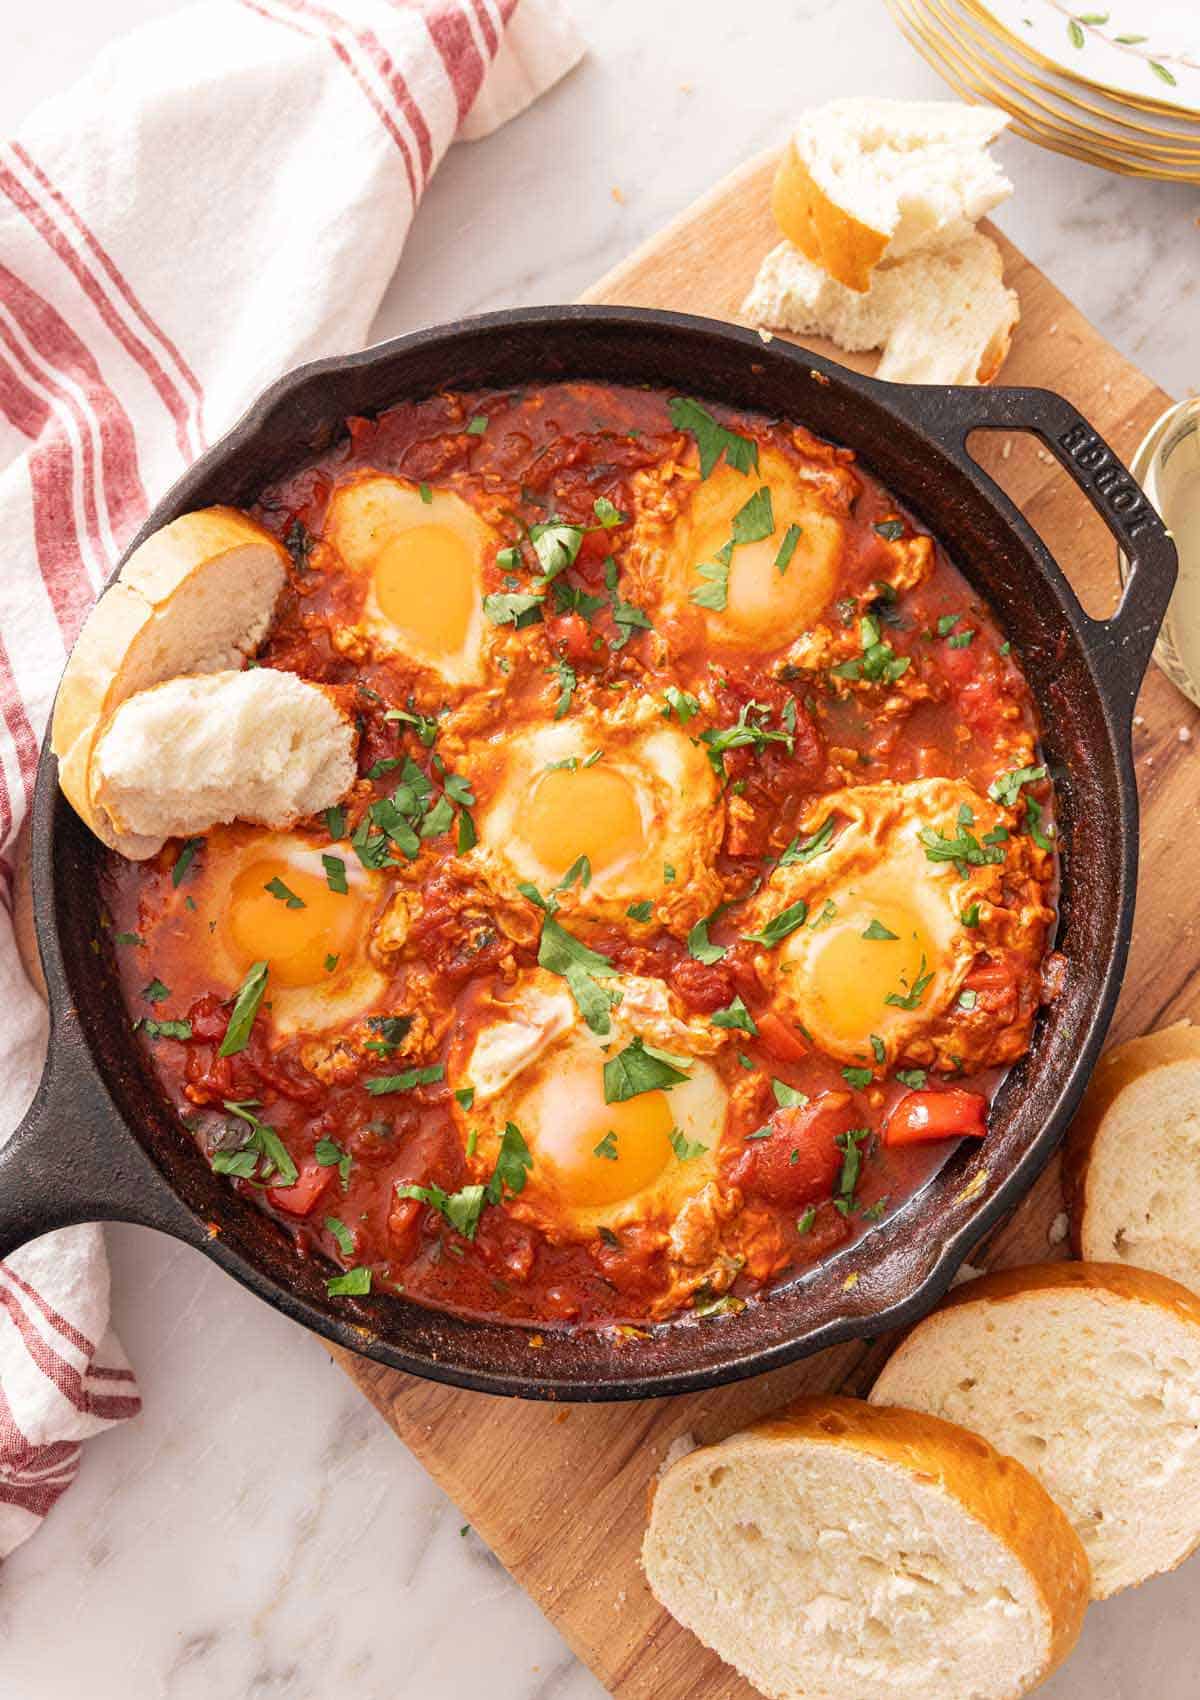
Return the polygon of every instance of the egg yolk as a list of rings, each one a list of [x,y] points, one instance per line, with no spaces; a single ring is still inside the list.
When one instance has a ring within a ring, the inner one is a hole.
[[[330,979],[326,963],[328,956],[342,956],[353,946],[361,917],[352,897],[331,892],[324,878],[301,870],[280,858],[262,858],[243,867],[232,882],[218,924],[229,952],[244,969],[259,960],[269,961],[271,983],[284,987],[310,986]],[[265,888],[277,880],[298,903],[292,904]]]
[[[935,958],[931,940],[916,914],[903,904],[885,901],[867,906],[853,899],[838,901],[836,917],[809,935],[806,967],[808,995],[818,1004],[829,1031],[848,1043],[865,1043],[872,1033],[879,1033],[889,1019],[901,1014],[900,1008],[886,1001],[891,994],[904,999],[914,998],[913,1009],[925,1008]]]
[[[469,543],[457,532],[446,526],[432,523],[401,529],[388,536],[380,551],[374,573],[375,597],[381,613],[421,654],[436,658],[457,656],[467,640],[477,592],[477,564]]]
[[[547,870],[561,877],[580,855],[587,855],[593,875],[640,854],[645,848],[643,822],[635,788],[625,774],[600,762],[591,767],[549,769],[538,776],[519,819],[518,829],[530,852]]]
[[[534,1171],[540,1162],[552,1170],[554,1182],[569,1206],[591,1208],[617,1204],[653,1184],[673,1155],[669,1137],[675,1125],[666,1092],[654,1090],[612,1105],[604,1102],[602,1069],[598,1064],[550,1075],[540,1095]]]
[[[840,551],[841,527],[837,519],[813,506],[798,507],[774,490],[774,530],[770,536],[735,546],[729,563],[725,607],[709,615],[713,629],[729,638],[771,642],[774,647],[812,625],[828,602]],[[689,546],[695,563],[714,562],[732,539],[734,516],[755,491],[753,480],[720,468],[713,478],[727,477],[729,488],[709,507]],[[782,571],[777,563],[793,517],[800,533],[788,539],[788,554]],[[703,582],[693,574],[693,590]]]

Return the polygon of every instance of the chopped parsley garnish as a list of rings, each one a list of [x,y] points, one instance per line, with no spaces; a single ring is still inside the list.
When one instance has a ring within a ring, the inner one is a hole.
[[[420,1085],[433,1084],[443,1080],[445,1075],[444,1064],[434,1064],[421,1067],[415,1067],[400,1073],[368,1079],[364,1083],[366,1090],[374,1096],[406,1092]]]
[[[370,1268],[357,1266],[326,1280],[326,1288],[328,1296],[365,1296],[371,1292],[372,1277]]]
[[[886,1046],[883,1038],[875,1033],[869,1036],[873,1054],[876,1064],[881,1065],[886,1061]]]
[[[219,1048],[218,1056],[225,1057],[239,1053],[248,1045],[251,1030],[266,988],[268,976],[268,962],[259,960],[251,966],[237,993],[225,1035]]]
[[[687,1069],[690,1059],[670,1053],[648,1044],[638,1036],[623,1050],[605,1062],[603,1068],[605,1103],[622,1102],[644,1093],[657,1090],[666,1090],[690,1078]]]
[[[830,669],[833,676],[853,681],[862,680],[875,683],[894,683],[907,672],[911,664],[911,657],[898,657],[891,645],[882,638],[879,620],[874,614],[864,614],[859,621],[860,644],[862,649],[861,659],[853,659],[838,664]]]
[[[477,436],[482,435],[487,431],[489,421],[486,415],[474,415],[465,428],[466,434]]]
[[[632,635],[633,628],[652,630],[651,621],[643,609],[623,600],[620,594],[618,569],[614,557],[608,556],[604,563],[605,584],[608,591],[613,621],[618,626],[618,634],[611,640],[610,647],[615,650],[623,648]]]
[[[862,1162],[862,1148],[872,1135],[869,1128],[858,1128],[836,1136],[835,1144],[844,1156],[835,1191],[834,1204],[841,1214],[848,1215],[854,1207],[854,1195],[861,1172]]]
[[[213,1156],[212,1167],[219,1172],[241,1173],[242,1178],[251,1178],[239,1169],[227,1168],[219,1161],[223,1157],[236,1157],[248,1149],[255,1154],[256,1160],[249,1173],[254,1174],[258,1157],[265,1163],[265,1177],[278,1176],[271,1184],[285,1188],[293,1185],[298,1178],[298,1169],[286,1147],[276,1131],[259,1120],[252,1111],[259,1106],[257,1100],[239,1101],[224,1101],[224,1108],[247,1125],[248,1130],[240,1152],[218,1152]]]
[[[290,889],[280,877],[276,876],[264,885],[264,890],[278,900],[284,903],[288,909],[301,909],[306,907],[305,901]]]
[[[431,505],[433,498],[431,486],[426,482],[421,482],[418,487],[420,499],[425,505]]]
[[[781,576],[787,571],[802,533],[802,528],[797,524],[793,522],[787,528],[776,556],[774,564]]]
[[[529,530],[529,537],[542,571],[539,588],[543,588],[575,562],[584,538],[584,528],[571,523],[552,519],[532,525]]]
[[[317,1141],[314,1150],[314,1157],[320,1167],[337,1167],[343,1191],[348,1185],[353,1159],[349,1153],[336,1141],[331,1138],[323,1137]]]
[[[693,695],[678,688],[673,683],[665,688],[666,707],[663,711],[663,718],[668,718],[673,710],[681,725],[685,726],[699,712],[700,706],[698,699]]]
[[[614,1161],[620,1160],[617,1148],[617,1135],[615,1131],[609,1130],[604,1137],[593,1149],[593,1156],[607,1160]]]
[[[725,545],[711,562],[698,563],[694,569],[697,576],[704,581],[701,587],[689,592],[689,601],[695,605],[717,612],[725,611],[728,599],[728,584],[732,551],[731,545]]]
[[[681,1163],[690,1161],[704,1154],[709,1148],[702,1143],[688,1140],[680,1129],[676,1127],[671,1132],[669,1136],[670,1143],[676,1156]]]
[[[831,814],[813,834],[802,843],[795,837],[780,858],[778,865],[782,867],[808,863],[830,848],[833,834],[834,818]]]
[[[204,839],[200,837],[193,837],[186,840],[182,846],[174,864],[172,872],[172,885],[177,888],[185,876],[197,852],[204,845]]]
[[[532,1154],[517,1125],[510,1120],[506,1125],[500,1143],[494,1170],[485,1190],[486,1201],[499,1205],[506,1190],[512,1195],[518,1195],[524,1188],[528,1173],[533,1165]]]
[[[920,1090],[925,1087],[927,1080],[927,1070],[919,1069],[901,1070],[896,1070],[896,1079],[909,1088],[915,1090]]]
[[[505,592],[486,595],[483,600],[483,610],[486,617],[492,624],[499,626],[510,624],[519,630],[542,621],[544,598],[541,594],[518,592]]]
[[[792,734],[785,730],[769,729],[749,717],[755,712],[761,717],[766,711],[759,705],[752,702],[743,705],[736,724],[719,730],[711,728],[700,734],[701,740],[706,746],[709,762],[719,777],[725,777],[724,754],[730,750],[751,746],[756,754],[761,753],[768,743],[775,742],[784,743],[790,754],[794,743]]]
[[[458,826],[456,847],[458,855],[464,855],[478,843],[478,835],[472,816],[464,809],[460,809],[458,817]]]
[[[753,1036],[757,1035],[758,1029],[740,995],[735,997],[729,1005],[713,1013],[711,1017],[712,1024],[720,1028],[742,1030]]]
[[[378,760],[366,771],[365,778],[372,780],[377,779],[402,766],[404,757],[386,757]]]
[[[159,1021],[147,1018],[140,1024],[150,1039],[171,1038],[182,1041],[191,1039],[193,1031],[191,1021],[187,1019],[170,1019]]]
[[[843,1077],[854,1090],[865,1090],[872,1082],[874,1077],[872,1069],[853,1067],[844,1067],[841,1071]]]
[[[980,905],[977,900],[962,912],[961,918],[962,926],[973,929],[978,927],[980,919]]]
[[[324,962],[324,967],[326,971],[332,973],[336,968],[340,959],[340,954],[335,954],[331,953],[326,955]]]
[[[412,724],[420,741],[426,748],[430,748],[436,740],[438,729],[437,717],[420,714],[411,709],[406,710],[392,709],[385,712],[384,719]],[[340,832],[332,836],[341,837]]]
[[[626,912],[627,917],[638,922],[648,922],[652,919],[653,911],[653,903],[649,900],[642,900],[628,905]]]
[[[325,853],[321,857],[329,890],[337,894],[347,894],[349,889],[346,874],[346,864],[342,858]]]
[[[948,613],[939,617],[936,623],[938,635],[944,637],[948,636],[953,629],[964,616],[960,613]]]
[[[119,946],[142,946],[144,942],[143,938],[135,932],[118,932],[113,935],[113,942]]]
[[[874,917],[860,936],[864,939],[871,941],[895,941],[900,936],[889,930],[881,921]]]
[[[967,988],[960,992],[958,999],[958,1007],[967,1012],[975,1011],[978,1000],[978,994],[975,990]]]
[[[601,496],[596,498],[593,504],[593,512],[600,525],[606,529],[611,529],[627,522],[627,516],[619,511],[608,498]]]
[[[553,893],[566,892],[577,882],[584,891],[591,883],[591,866],[589,857],[585,854],[581,854],[574,861],[560,880],[552,889]]]
[[[770,920],[759,931],[740,935],[745,941],[759,943],[768,948],[773,948],[803,924],[808,914],[808,904],[802,899],[788,906]]]
[[[167,999],[170,995],[170,990],[161,980],[156,977],[143,988],[140,994],[143,1000],[151,1004],[157,1004]]]
[[[911,1011],[918,1007],[921,999],[934,977],[933,971],[927,971],[926,957],[922,952],[918,974],[907,993],[903,994],[893,992],[886,995],[885,1004]],[[901,985],[908,985],[907,980],[901,975]]]
[[[815,1220],[816,1212],[816,1206],[809,1204],[796,1222],[796,1230],[799,1236],[806,1235],[811,1229]]]
[[[1030,837],[1039,848],[1047,852],[1052,851],[1053,847],[1051,840],[1054,830],[1052,825],[1043,830],[1041,826],[1043,811],[1042,805],[1031,796],[1025,796],[1025,801],[1027,825]]]
[[[968,866],[994,865],[1003,861],[1005,854],[1000,845],[1008,834],[999,828],[1002,838],[995,832],[985,835],[982,845],[976,835],[969,830],[974,823],[972,811],[965,803],[959,810],[956,836],[949,837],[936,828],[922,828],[918,834],[928,860],[936,863],[953,861],[961,878],[966,878]]]
[[[735,433],[720,425],[697,400],[674,396],[668,404],[672,423],[677,430],[689,432],[696,439],[702,479],[707,479],[723,455],[730,467],[744,474],[758,468],[758,445],[753,440]]]
[[[344,839],[346,831],[346,816],[345,809],[339,805],[324,810],[324,817],[330,838],[335,841]]]
[[[965,628],[951,635],[948,640],[948,648],[959,649],[969,646],[976,635],[975,628]]]
[[[463,1109],[469,1109],[473,1106],[475,1097],[475,1089],[471,1087],[454,1089],[454,1097]]]
[[[420,839],[426,839],[442,835],[449,830],[455,819],[455,812],[448,796],[444,792],[425,816],[419,830]]]
[[[783,1108],[803,1107],[810,1101],[809,1095],[795,1088],[778,1078],[772,1078],[771,1086],[777,1105]]]
[[[1043,764],[1010,770],[997,777],[989,788],[988,794],[991,799],[1008,808],[1014,808],[1018,801],[1023,787],[1044,780],[1047,776],[1047,769]]]
[[[874,524],[873,529],[880,537],[888,541],[898,541],[904,534],[904,522],[898,518],[891,518]]]
[[[370,1028],[379,1034],[390,1049],[395,1049],[400,1045],[412,1027],[412,1017],[408,1015],[389,1015],[387,1016],[368,1016],[367,1021]]]
[[[334,1216],[326,1216],[325,1221],[325,1226],[335,1241],[342,1256],[348,1258],[353,1257],[355,1250],[355,1241],[353,1233],[340,1219]]]
[[[554,711],[554,719],[558,720],[564,717],[569,710],[574,692],[578,682],[576,672],[567,661],[557,657],[552,663],[550,670],[556,678],[559,686],[559,692]]]
[[[547,912],[539,944],[538,961],[540,966],[564,978],[574,1000],[590,1030],[603,1038],[611,1029],[610,1010],[618,999],[599,983],[601,979],[612,975],[615,971],[609,958],[591,950],[564,929],[554,917],[549,905],[535,893],[533,899]],[[535,888],[520,888],[527,897]]]
[[[697,922],[688,933],[686,943],[690,956],[708,966],[722,959],[727,953],[726,948],[711,941],[708,930],[710,924],[721,911],[717,911]]]
[[[417,1200],[436,1210],[466,1239],[474,1238],[485,1203],[500,1203],[505,1187],[514,1194],[522,1190],[533,1158],[516,1124],[508,1122],[502,1139],[495,1169],[488,1184],[474,1183],[449,1194],[435,1184],[421,1186],[398,1182],[395,1187],[396,1196]]]

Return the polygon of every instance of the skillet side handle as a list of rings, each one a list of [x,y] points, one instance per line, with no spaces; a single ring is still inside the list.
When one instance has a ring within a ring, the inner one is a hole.
[[[116,1111],[92,1073],[78,1025],[69,1017],[53,1026],[47,1065],[28,1112],[0,1150],[0,1259],[49,1231],[75,1223],[110,1220],[131,1221],[196,1241],[196,1224],[143,1151],[123,1129]]]
[[[974,429],[1033,433],[1043,442],[1091,502],[1127,558],[1128,570],[1120,603],[1110,618],[1090,622],[1107,652],[1102,669],[1103,689],[1114,709],[1130,718],[1176,581],[1178,561],[1175,545],[1156,510],[1114,451],[1073,406],[1057,393],[1037,388],[957,388],[940,390],[920,385],[920,419],[956,458],[965,457],[976,470],[978,466],[965,441]]]

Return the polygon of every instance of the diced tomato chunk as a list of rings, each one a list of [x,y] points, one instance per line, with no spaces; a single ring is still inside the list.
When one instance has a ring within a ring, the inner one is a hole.
[[[799,1033],[774,1012],[768,1011],[755,1017],[759,1037],[764,1047],[783,1060],[799,1061],[808,1054],[808,1046]]]
[[[591,652],[591,635],[587,623],[578,613],[570,612],[547,621],[547,629],[551,642],[560,649],[570,662],[577,664],[587,660]]]
[[[854,1125],[853,1103],[849,1092],[827,1092],[801,1107],[775,1109],[768,1123],[768,1137],[748,1141],[729,1178],[744,1191],[791,1210],[830,1197],[843,1156],[835,1141]]]
[[[986,1132],[987,1101],[982,1095],[955,1088],[909,1091],[895,1105],[885,1125],[884,1143],[890,1145],[920,1143],[965,1136],[982,1138]]]
[[[297,1180],[289,1187],[275,1186],[266,1188],[266,1198],[273,1206],[293,1215],[302,1216],[309,1214],[325,1191],[335,1171],[332,1167],[322,1167],[312,1160],[303,1164],[300,1168]]]

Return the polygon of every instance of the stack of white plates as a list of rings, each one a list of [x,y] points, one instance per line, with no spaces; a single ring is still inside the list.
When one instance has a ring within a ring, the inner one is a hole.
[[[989,101],[1012,114],[1014,132],[1059,152],[1126,174],[1200,183],[1200,0],[1021,0],[886,0],[905,34],[965,99]]]

